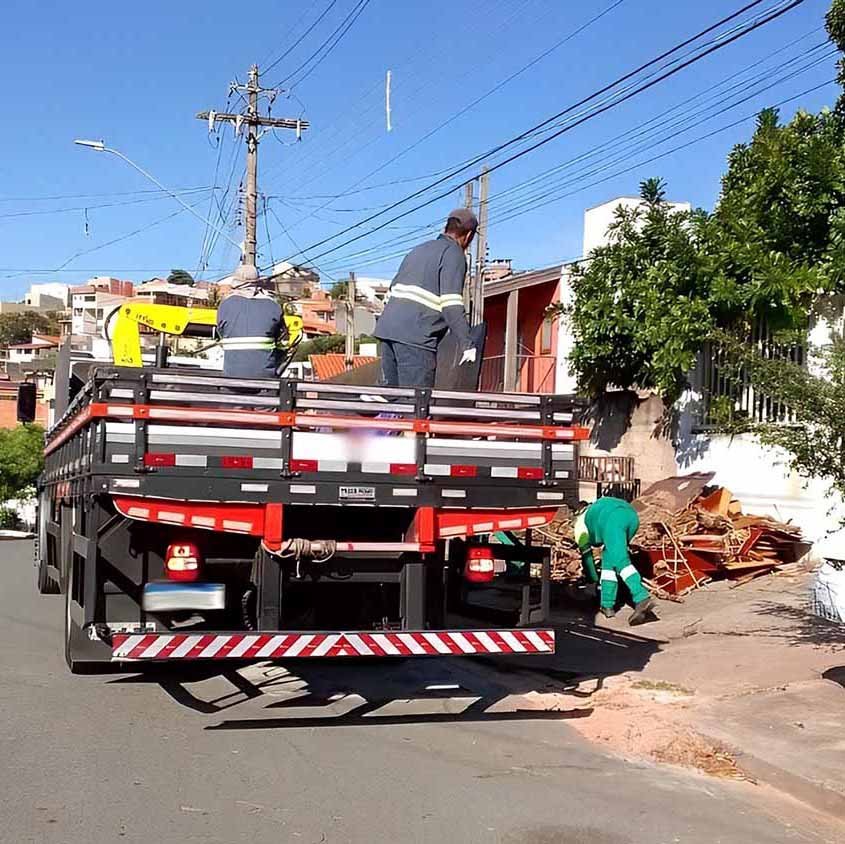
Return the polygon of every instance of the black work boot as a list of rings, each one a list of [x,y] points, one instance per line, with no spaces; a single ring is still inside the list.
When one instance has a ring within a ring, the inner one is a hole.
[[[629,619],[629,625],[634,626],[640,625],[648,621],[648,616],[652,614],[656,603],[654,598],[650,596],[636,604],[632,613]]]
[[[609,619],[615,617],[616,613],[615,609],[608,607],[601,607],[600,612],[603,616]]]

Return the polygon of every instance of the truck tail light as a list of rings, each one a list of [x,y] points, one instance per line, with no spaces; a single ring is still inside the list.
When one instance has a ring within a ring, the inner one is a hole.
[[[495,574],[495,566],[492,548],[479,546],[474,546],[467,549],[467,558],[464,572],[464,576],[467,581],[473,583],[487,583],[493,581]]]
[[[168,546],[165,556],[165,570],[167,577],[171,580],[184,582],[198,580],[201,561],[199,549],[194,543],[175,543]]]

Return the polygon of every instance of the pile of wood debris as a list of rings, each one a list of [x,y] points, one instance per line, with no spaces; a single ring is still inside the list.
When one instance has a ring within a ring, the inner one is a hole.
[[[713,474],[697,474],[662,480],[646,490],[633,504],[640,516],[640,529],[632,542],[638,566],[651,590],[660,597],[676,598],[714,579],[732,579],[739,585],[760,575],[776,571],[791,572],[806,548],[799,527],[769,517],[743,514],[741,505],[727,488],[709,486]],[[562,507],[554,521],[544,528],[535,529],[535,536],[552,548],[552,579],[558,581],[577,581],[581,576],[580,554],[574,540],[571,512]]]
[[[764,516],[743,514],[741,505],[728,488],[707,486],[713,475],[697,475],[666,479],[648,489],[634,504],[640,515],[641,527],[631,544],[640,551],[638,566],[649,577],[653,590],[678,596],[713,579],[727,578],[742,583],[764,574],[794,566],[804,549],[800,527]]]

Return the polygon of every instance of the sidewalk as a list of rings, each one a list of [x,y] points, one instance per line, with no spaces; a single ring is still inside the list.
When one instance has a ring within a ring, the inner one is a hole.
[[[545,691],[559,697],[559,706],[589,708],[589,716],[567,722],[586,736],[623,755],[686,764],[720,775],[763,781],[815,808],[845,821],[845,629],[816,618],[807,610],[809,575],[766,577],[731,590],[725,581],[688,595],[684,604],[659,602],[660,621],[635,628],[627,626],[628,609],[610,621],[573,610],[556,612],[552,620],[557,630],[557,654],[552,658],[524,659],[509,664],[512,671],[531,669],[545,678]]]

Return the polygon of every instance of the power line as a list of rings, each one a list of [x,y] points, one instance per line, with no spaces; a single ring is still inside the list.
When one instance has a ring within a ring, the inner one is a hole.
[[[337,0],[332,0],[321,14],[301,36],[286,50],[266,67],[261,73],[262,75],[271,71],[301,43],[325,17],[328,13],[336,4]]]
[[[522,192],[533,185],[542,182],[540,192],[518,198],[504,212],[549,195],[555,183],[546,181],[549,175],[569,169],[574,165],[598,158],[605,158],[599,163],[588,166],[596,168],[583,170],[575,176],[567,176],[560,184],[567,185],[596,173],[630,157],[638,152],[664,143],[747,102],[751,99],[810,70],[835,55],[834,49],[815,57],[820,48],[829,47],[829,42],[823,42],[774,67],[764,68],[757,76],[726,88],[730,81],[747,73],[773,56],[806,38],[809,33],[714,85],[680,102],[657,115],[578,156],[495,194],[491,199],[498,203],[502,198]],[[346,262],[380,251],[408,240],[410,236],[400,235],[367,249],[346,254],[342,260]],[[691,112],[685,111],[682,117],[668,121],[663,119],[682,109],[686,109],[697,100],[705,103],[716,99],[717,112],[706,116],[713,106],[707,105]],[[617,159],[610,160],[606,154],[614,147],[629,146]],[[435,220],[414,230],[417,234],[438,225],[440,221]],[[782,71],[784,75],[777,77],[772,75]],[[804,62],[796,68],[792,68],[797,62]]]
[[[615,100],[600,106],[559,129],[549,136],[488,167],[491,173],[507,165],[555,139],[561,135],[651,88],[711,54],[727,46],[802,4],[805,0],[792,0],[785,5],[772,9],[736,30],[730,35],[717,41],[691,57],[665,70],[658,75],[622,94]],[[742,8],[611,83],[603,88],[519,135],[478,156],[473,163],[477,163],[534,134],[540,129],[610,90],[644,70],[668,57],[741,15],[746,11],[760,4],[764,0],[756,0]],[[472,164],[460,167],[433,183],[394,203],[386,209],[372,215],[308,247],[310,251],[362,226],[380,216],[444,183],[450,178],[469,168]],[[394,217],[368,231],[348,239],[341,244],[316,255],[313,259],[318,259],[383,228],[389,224],[448,196],[466,182],[465,180],[432,198]]]
[[[624,174],[667,157],[737,126],[756,118],[759,112],[753,112],[711,131],[649,158],[612,173],[569,192],[557,195],[540,203],[531,203],[530,207],[523,210],[518,210],[509,216],[496,218],[489,226],[499,225],[538,209],[570,197]],[[824,82],[798,93],[775,104],[774,108],[781,107],[836,82],[836,79],[829,79]],[[359,266],[368,266],[386,260],[404,255],[404,250],[392,254],[380,255],[364,262],[355,262]]]
[[[78,258],[100,250],[138,235],[175,217],[183,213],[185,209],[180,209],[125,234],[84,250],[76,252],[50,272],[59,272],[64,270],[67,265]],[[203,200],[199,200],[190,207],[197,207]],[[14,274],[5,276],[5,278],[13,277]]]
[[[158,191],[162,195],[151,196],[116,202],[51,209],[38,209],[5,213],[0,214],[0,219],[4,219],[66,213],[71,212],[96,210],[101,208],[120,207],[158,201],[167,198],[171,198],[171,192]],[[189,195],[206,194],[214,188],[204,188],[191,191],[182,191],[182,195]]]
[[[296,190],[315,179],[308,177],[318,166],[322,166],[321,175],[332,170],[323,166],[325,161],[338,155],[351,143],[356,144],[349,157],[356,156],[384,137],[381,133],[365,143],[361,143],[362,132],[368,128],[373,128],[374,122],[370,116],[374,111],[383,109],[382,91],[384,83],[382,77],[361,95],[350,98],[355,104],[353,111],[355,118],[348,127],[338,119],[331,126],[336,128],[330,133],[322,132],[318,143],[307,147],[305,153],[306,166],[303,173],[300,160]],[[437,42],[439,49],[425,54],[425,69],[437,64],[445,68],[443,76],[455,75],[454,67],[445,62],[437,62],[440,57],[471,54],[465,37],[457,44],[438,34]],[[490,32],[481,34],[481,46],[498,44],[497,36],[518,21],[524,21],[524,10],[535,0],[520,0],[520,2],[505,4],[511,14]],[[402,85],[407,83],[402,81],[419,77],[420,73],[411,72],[405,77],[402,72],[414,70],[415,62],[410,61],[393,68],[393,77],[399,88],[398,95],[403,96]],[[416,101],[420,93],[434,85],[436,78],[426,80],[420,86],[404,95],[407,100]],[[484,68],[485,63],[478,60],[477,55],[469,70],[461,73],[462,78],[468,79],[471,72]],[[380,97],[368,107],[363,109],[359,103],[375,91],[379,91]],[[324,148],[337,137],[342,137],[342,142],[322,153]],[[471,33],[479,33],[478,27],[473,27]],[[540,20],[548,14],[547,8]]]
[[[280,87],[295,77],[316,58],[314,65],[298,80],[294,81],[289,87],[292,89],[311,74],[316,67],[329,55],[370,2],[370,0],[359,0],[352,10],[336,29],[332,33],[299,67],[278,83]],[[323,56],[319,54],[325,49]]]
[[[388,167],[484,101],[496,93],[558,49],[573,39],[621,5],[625,0],[616,0],[612,4],[560,39],[480,96],[475,99],[389,159],[351,185],[353,189]],[[315,210],[321,210],[331,203],[326,202]],[[303,219],[313,216],[317,212],[313,212]],[[345,192],[339,196],[346,196]]]
[[[289,232],[287,228],[282,221],[273,208],[269,205],[269,210],[278,223],[289,240],[298,251],[298,254],[302,254],[306,260],[309,260],[307,255],[299,246]],[[312,265],[322,274],[329,278],[330,282],[337,280],[327,271],[315,264]]]
[[[164,193],[158,188],[150,188],[130,191],[98,193],[84,193],[57,195],[39,196],[5,197],[0,197],[0,202],[10,202],[14,201],[25,202],[50,201],[73,199],[96,198],[105,198],[123,196],[131,196]],[[170,193],[182,194],[211,189],[211,185],[198,186],[174,189]]]

